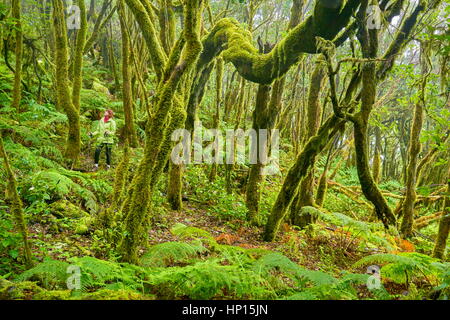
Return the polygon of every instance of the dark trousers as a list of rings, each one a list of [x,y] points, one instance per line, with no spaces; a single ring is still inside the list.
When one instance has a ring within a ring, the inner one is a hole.
[[[98,145],[95,151],[95,155],[94,160],[95,158],[95,164],[98,164],[99,162],[100,154],[103,147],[105,146],[106,150],[106,161],[107,165],[110,165],[111,163],[111,158],[112,144],[103,143],[99,145]]]

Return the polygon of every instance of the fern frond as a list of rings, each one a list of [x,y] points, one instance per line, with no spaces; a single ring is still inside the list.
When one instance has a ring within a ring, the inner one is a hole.
[[[279,271],[294,278],[298,280],[302,279],[312,283],[315,285],[321,285],[335,283],[337,280],[332,276],[324,272],[311,270],[306,269],[298,265],[292,261],[288,258],[278,253],[272,253],[265,255],[259,259],[254,263],[254,269],[265,274],[271,271]],[[305,283],[299,282],[300,286]]]
[[[171,232],[173,234],[181,238],[182,239],[197,239],[202,240],[206,242],[211,245],[216,245],[217,243],[212,235],[208,232],[199,228],[187,226],[183,224],[179,223],[177,223],[172,227]]]
[[[146,267],[161,267],[171,265],[175,263],[179,263],[186,262],[190,259],[195,258],[204,253],[209,251],[199,243],[170,242],[166,242],[152,246],[142,257],[141,260],[142,265]]]
[[[41,286],[47,289],[63,288],[68,275],[67,273],[67,269],[70,265],[66,262],[46,258],[43,262],[32,268],[24,272],[15,278],[16,281],[37,280]]]

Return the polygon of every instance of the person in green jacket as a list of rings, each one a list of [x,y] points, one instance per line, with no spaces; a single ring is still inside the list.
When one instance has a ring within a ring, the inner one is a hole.
[[[95,162],[94,166],[94,170],[97,170],[101,151],[105,146],[106,153],[106,157],[107,169],[109,169],[111,164],[111,157],[112,147],[114,143],[114,138],[116,130],[116,124],[113,118],[114,114],[112,110],[105,110],[104,116],[100,119],[98,123],[97,130],[91,133],[92,136],[96,138],[97,146],[94,157]]]

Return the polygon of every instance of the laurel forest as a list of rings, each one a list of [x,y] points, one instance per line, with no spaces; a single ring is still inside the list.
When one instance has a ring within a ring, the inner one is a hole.
[[[86,299],[134,299],[397,300],[445,300],[450,298],[450,27],[450,1],[443,0],[0,0],[0,299],[57,300]]]

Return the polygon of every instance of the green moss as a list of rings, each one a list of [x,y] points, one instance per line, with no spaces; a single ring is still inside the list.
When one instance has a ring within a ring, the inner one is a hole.
[[[83,210],[69,201],[67,200],[60,200],[55,202],[54,202],[49,206],[51,214],[58,218],[65,218],[63,217],[72,218],[80,218],[84,217],[89,216],[88,213]]]
[[[110,94],[108,88],[103,85],[99,82],[94,80],[92,84],[92,88],[95,92],[100,93],[107,95],[109,95]]]
[[[38,286],[35,282],[28,281],[18,282],[11,282],[0,278],[0,300],[20,300],[24,299],[27,300],[31,299],[35,294],[41,293],[44,290]]]
[[[102,289],[91,293],[80,296],[80,300],[153,300],[154,298],[153,296],[145,295],[139,293],[135,291],[123,289],[115,290],[106,289]]]
[[[75,233],[78,234],[85,234],[89,231],[91,226],[95,221],[96,220],[92,217],[90,216],[86,216],[80,219],[79,219],[75,227]]]
[[[125,118],[125,136],[129,143],[131,147],[137,147],[137,138],[135,129],[134,124],[134,114],[132,97],[131,80],[131,70],[130,66],[131,62],[130,47],[130,40],[127,28],[127,24],[125,16],[124,5],[123,0],[120,0],[118,4],[119,11],[118,9],[121,30],[122,40],[122,87],[123,103],[123,107]]]
[[[33,296],[33,300],[69,300],[71,297],[71,290],[42,290]]]

